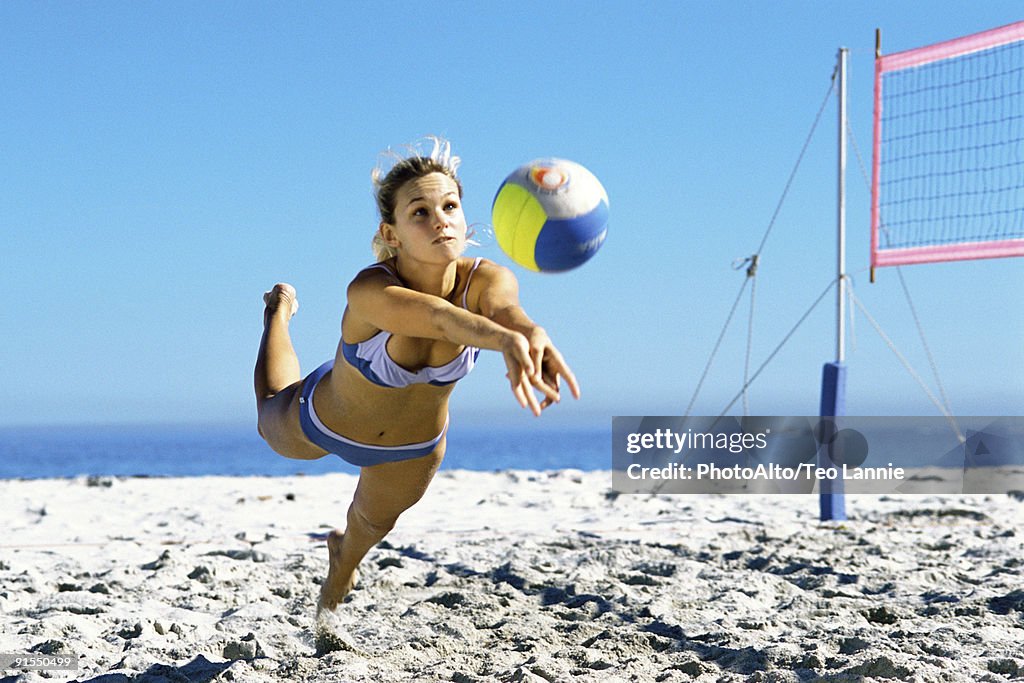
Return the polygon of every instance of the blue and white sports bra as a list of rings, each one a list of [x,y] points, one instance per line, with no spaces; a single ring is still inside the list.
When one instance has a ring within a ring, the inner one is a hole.
[[[416,371],[410,371],[397,364],[387,353],[387,344],[392,336],[391,332],[382,330],[367,340],[353,344],[342,342],[343,354],[347,362],[358,370],[370,381],[380,386],[392,388],[402,388],[414,384],[428,384],[439,386],[451,384],[466,376],[473,368],[480,351],[477,347],[465,346],[456,358],[441,366],[428,366]],[[462,307],[467,309],[467,294],[472,277],[481,261],[479,256],[473,263],[462,296]],[[381,268],[394,275],[391,269],[382,263],[377,263],[369,268]]]

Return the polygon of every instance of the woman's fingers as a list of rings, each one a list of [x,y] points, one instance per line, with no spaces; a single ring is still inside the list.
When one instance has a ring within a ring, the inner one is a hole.
[[[533,387],[540,391],[548,402],[558,402],[560,398],[556,383],[550,383],[542,376],[540,377],[531,377],[530,380]]]
[[[515,381],[511,380],[512,391],[514,396],[521,407],[524,408],[528,407],[528,403],[525,395],[520,385]]]
[[[522,407],[528,408],[536,415],[551,405],[560,401],[561,395],[561,381],[563,377],[575,398],[580,398],[580,390],[577,380],[559,352],[545,335],[541,338],[534,337],[529,344],[515,345],[506,350],[506,362],[511,388],[516,399]],[[541,400],[537,400],[540,393]]]
[[[548,362],[551,370],[556,377],[560,376],[564,377],[575,399],[580,399],[580,388],[575,376],[559,352],[553,346],[551,349],[551,357]]]
[[[518,377],[518,381],[514,382],[514,392],[520,397],[520,404],[524,407],[529,408],[534,415],[539,416],[541,413],[541,407],[536,397],[531,389],[531,384],[525,372]]]
[[[555,402],[560,401],[560,376],[556,373],[552,373],[549,368],[545,368],[542,377],[546,385],[552,388],[558,397]]]
[[[531,349],[531,359],[533,363],[534,369],[533,377],[539,380],[542,376],[543,361],[545,352],[545,346],[537,346]]]
[[[513,394],[517,400],[521,407],[530,409],[535,415],[539,416],[542,409],[536,397],[531,389],[530,377],[523,371],[510,371],[507,376],[509,378]]]

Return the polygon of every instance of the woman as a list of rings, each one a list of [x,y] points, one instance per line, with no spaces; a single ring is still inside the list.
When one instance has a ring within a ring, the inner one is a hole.
[[[470,372],[481,348],[502,352],[513,395],[521,406],[537,414],[559,400],[562,379],[579,399],[578,382],[544,330],[530,319],[518,303],[518,284],[510,270],[483,259],[462,256],[467,242],[467,227],[461,204],[462,189],[456,173],[458,162],[447,143],[435,139],[432,152],[402,159],[384,176],[378,169],[373,176],[380,221],[373,245],[378,262],[359,272],[348,286],[340,343],[335,358],[303,380],[289,334],[289,321],[298,308],[295,289],[280,283],[265,295],[264,330],[255,371],[259,432],[275,451],[290,458],[317,459],[331,452],[362,468],[344,532],[332,531],[327,540],[330,564],[317,609],[334,609],[354,585],[360,559],[393,528],[399,515],[420,500],[444,456],[449,397],[456,381]]]

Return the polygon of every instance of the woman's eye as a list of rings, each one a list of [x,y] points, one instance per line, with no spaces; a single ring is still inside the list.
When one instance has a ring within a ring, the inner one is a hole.
[[[454,210],[458,208],[457,204],[453,202],[449,202],[445,207],[446,210],[450,211]]]

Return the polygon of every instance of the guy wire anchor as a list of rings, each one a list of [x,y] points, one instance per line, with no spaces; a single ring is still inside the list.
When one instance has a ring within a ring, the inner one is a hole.
[[[759,254],[755,254],[749,257],[741,259],[737,259],[733,262],[732,266],[734,270],[739,270],[745,265],[749,264],[746,271],[747,277],[755,277],[759,261]]]

